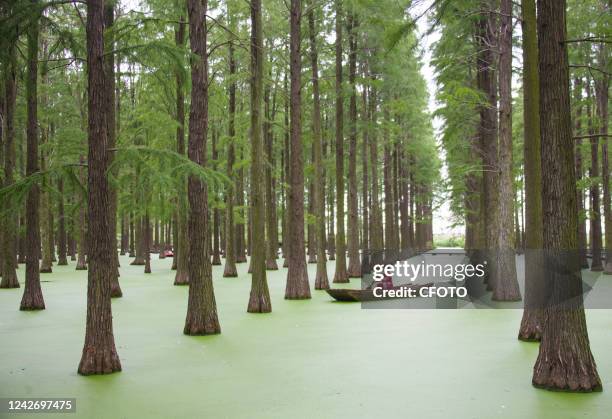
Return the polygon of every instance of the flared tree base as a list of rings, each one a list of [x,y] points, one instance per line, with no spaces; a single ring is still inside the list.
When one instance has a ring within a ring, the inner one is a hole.
[[[289,268],[285,293],[285,299],[290,300],[297,300],[310,299],[311,297],[307,272],[305,266],[301,269],[302,273],[298,268],[297,272],[292,272],[292,268]]]
[[[68,264],[68,263],[67,259],[60,259],[57,264],[59,266],[67,266]]]
[[[314,286],[315,290],[326,290],[330,288],[327,272],[325,271],[320,272],[318,268],[315,279],[315,284]]]
[[[222,264],[220,258],[221,257],[216,257],[218,258],[213,258],[211,264],[214,266],[220,266]]]
[[[335,273],[333,280],[333,283],[348,283],[350,282],[348,274],[346,271],[338,271],[338,269]]]
[[[53,271],[51,267],[45,266],[41,266],[39,272],[42,273],[52,273]]]
[[[261,292],[255,292],[251,291],[250,297],[248,305],[247,312],[252,313],[270,313],[272,310],[270,298],[269,293]]]
[[[214,318],[206,318],[202,315],[196,316],[192,316],[188,314],[185,325],[183,333],[186,335],[194,336],[211,335],[217,334],[221,333],[220,325],[215,315]]]
[[[177,271],[175,278],[174,285],[178,286],[187,285],[189,284],[189,279],[188,272],[184,271]]]
[[[309,256],[307,262],[309,264],[316,264],[317,262],[316,256]]]
[[[518,335],[519,340],[527,342],[537,342],[541,341],[542,333],[542,324],[543,314],[542,310],[534,309],[526,309],[524,311]]]
[[[104,348],[98,348],[86,345],[83,351],[82,357],[78,369],[78,373],[81,375],[95,375],[110,374],[115,372],[119,372],[122,370],[119,358],[113,343]]]
[[[2,275],[2,279],[0,282],[0,289],[7,289],[20,288],[20,286],[15,270],[11,270],[13,271],[7,274],[6,272]]]
[[[24,292],[24,294],[20,306],[20,311],[26,311],[45,310],[45,305],[44,301],[41,290],[33,292]]]
[[[226,262],[224,270],[223,277],[228,278],[233,278],[238,276],[237,270],[234,264],[231,264]]]

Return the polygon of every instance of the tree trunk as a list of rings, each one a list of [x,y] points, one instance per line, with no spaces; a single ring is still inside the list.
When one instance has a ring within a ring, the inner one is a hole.
[[[269,291],[266,277],[265,214],[265,198],[263,185],[265,181],[264,170],[264,147],[262,135],[263,73],[264,59],[262,21],[262,0],[251,0],[250,4],[251,18],[251,155],[251,209],[252,213],[251,234],[251,242],[252,254],[251,261],[252,281],[247,311],[251,313],[267,313],[272,311]]]
[[[65,220],[64,197],[64,189],[63,180],[60,178],[58,181],[58,190],[59,194],[58,201],[58,246],[58,266],[63,266],[68,265],[67,256],[67,244],[66,235]]]
[[[530,341],[537,341],[541,340],[544,311],[536,304],[543,294],[541,278],[543,274],[541,261],[542,237],[542,174],[540,148],[540,129],[539,106],[538,45],[536,29],[536,11],[535,0],[522,0],[523,63],[524,125],[524,150],[525,213],[525,304],[518,336],[519,340]]]
[[[234,57],[234,45],[232,41],[229,44],[229,73],[230,77],[229,96],[228,146],[227,153],[227,175],[232,183],[230,187],[226,188],[226,199],[225,234],[226,238],[225,245],[225,264],[223,277],[237,277],[236,260],[236,232],[234,220],[235,180],[233,166],[235,162],[235,148],[234,144],[235,138],[235,122],[236,100],[236,84],[234,76],[236,72],[236,63]],[[229,1],[227,5],[228,9],[227,11],[231,28],[234,28],[234,19],[229,7]]]
[[[212,268],[209,256],[207,226],[208,211],[207,202],[207,185],[194,176],[189,176],[188,184],[189,215],[188,219],[189,241],[188,259],[189,291],[187,313],[184,330],[185,335],[204,335],[221,333],[217,313],[212,278]],[[208,124],[208,82],[207,27],[206,20],[207,0],[188,0],[187,5],[190,25],[189,36],[192,55],[191,62],[191,105],[189,117],[188,152],[189,159],[195,163],[204,167],[206,163],[206,144]]]
[[[584,192],[581,183],[583,176],[582,138],[575,139],[575,164],[577,189],[578,221],[578,238],[580,262],[582,268],[589,269],[589,264],[587,258],[587,241],[586,218],[584,204]],[[576,77],[574,84],[574,94],[576,103],[575,136],[582,136],[582,115],[583,111],[582,98],[583,87],[581,78]]]
[[[587,106],[588,128],[588,134],[592,137],[590,138],[591,152],[591,166],[589,170],[590,184],[589,192],[590,200],[590,214],[589,218],[590,224],[590,244],[592,257],[591,270],[598,272],[603,271],[602,254],[602,235],[600,205],[599,174],[599,138],[594,136],[595,132],[593,121],[592,101],[591,86],[589,81],[587,84]]]
[[[361,263],[359,251],[358,199],[357,180],[357,93],[356,84],[357,62],[357,40],[356,29],[357,23],[353,12],[350,12],[347,17],[347,21],[349,42],[349,83],[351,90],[349,109],[350,124],[349,145],[348,191],[348,234],[347,239],[348,257],[349,261],[347,275],[352,278],[361,278]]]
[[[52,264],[53,243],[52,232],[53,228],[50,210],[51,206],[48,188],[48,179],[43,177],[40,194],[40,205],[39,212],[41,235],[41,244],[42,254],[40,268],[40,273],[52,273]],[[48,118],[45,117],[39,120],[40,142],[42,148],[39,153],[40,163],[40,169],[43,173],[48,169],[47,164],[47,145],[50,131]],[[46,59],[48,56],[48,43],[45,35],[42,38],[42,55],[43,61],[41,71],[41,81],[43,93],[41,96],[42,109],[46,109],[48,105],[46,90],[48,86],[48,67]]]
[[[537,19],[539,42],[540,110],[541,132],[543,239],[547,270],[545,274],[547,290],[550,300],[546,301],[545,320],[538,357],[535,364],[532,382],[534,386],[551,390],[580,392],[601,391],[602,386],[590,348],[582,297],[582,281],[577,250],[577,212],[569,89],[569,69],[566,39],[566,0],[537,0]]]
[[[111,297],[111,282],[116,268],[113,263],[115,250],[107,226],[112,222],[111,215],[110,189],[107,174],[109,159],[106,114],[108,110],[106,103],[108,92],[104,70],[104,0],[90,0],[87,5],[87,23],[86,27],[87,41],[88,85],[88,216],[89,222],[88,247],[88,281],[86,326],[85,341],[79,366],[78,373],[83,375],[104,374],[121,371],[121,364],[115,346],[112,322]]]
[[[382,216],[379,197],[379,166],[376,164],[371,164],[371,209],[370,230],[369,235],[371,239],[371,265],[382,263],[383,241],[383,237]],[[369,112],[370,128],[368,137],[370,146],[370,162],[378,162],[377,125],[377,91],[374,85],[376,79],[374,75],[370,73],[371,85],[369,107]]]
[[[314,177],[314,199],[316,242],[316,249],[317,267],[315,279],[315,289],[319,290],[328,289],[329,285],[326,262],[325,245],[325,204],[324,200],[325,184],[323,172],[322,149],[321,120],[321,113],[318,68],[318,57],[316,37],[317,32],[315,28],[314,4],[314,0],[310,0],[308,18],[313,91],[313,125]]]
[[[106,77],[106,106],[107,144],[107,149],[114,149],[116,146],[116,116],[115,112],[116,102],[115,92],[116,88],[115,83],[115,56],[113,51],[115,47],[113,31],[114,21],[114,2],[107,0],[104,5],[104,20],[107,39],[106,52],[104,56],[104,70]],[[109,186],[110,214],[109,212],[110,221],[108,227],[108,234],[110,235],[112,272],[111,275],[111,297],[117,298],[122,296],[122,292],[119,282],[119,262],[116,243],[117,239],[116,227],[117,223],[117,190],[111,183]],[[114,152],[108,152],[108,166],[112,165],[114,158]],[[111,175],[117,176],[116,169]]]
[[[267,237],[266,244],[266,270],[278,270],[277,259],[278,246],[276,209],[276,198],[274,188],[273,169],[274,165],[273,144],[274,139],[272,129],[273,113],[271,116],[270,103],[270,87],[267,85],[264,96],[264,109],[263,136],[265,144],[265,159],[266,163],[264,171],[265,173],[265,203],[266,233]],[[272,71],[270,69],[270,79],[272,75]]]
[[[39,229],[39,216],[40,192],[39,187],[35,182],[28,192],[26,204],[26,274],[24,291],[19,310],[35,310],[44,309],[45,305],[40,284],[39,264],[41,244]],[[38,115],[37,96],[38,56],[39,28],[39,17],[37,14],[32,20],[27,30],[27,71],[26,86],[27,120],[26,132],[27,146],[27,160],[26,175],[30,176],[39,171],[38,160]]]
[[[14,41],[8,44],[7,59],[4,75],[4,110],[3,118],[5,123],[1,125],[0,132],[4,138],[4,172],[3,187],[8,187],[14,183],[15,153],[15,113],[17,84],[16,50]],[[15,251],[17,235],[17,214],[9,210],[8,202],[0,205],[0,209],[7,211],[4,215],[0,234],[2,238],[0,262],[1,262],[0,271],[2,278],[0,282],[0,288],[20,288],[16,272],[17,266],[17,260]]]
[[[212,233],[213,237],[212,243],[213,247],[212,258],[212,265],[221,265],[219,236],[220,234],[220,215],[219,210],[217,207],[217,202],[215,202],[215,207],[213,210],[213,229]],[[216,170],[217,168],[218,153],[217,150],[217,139],[218,135],[216,131],[213,131],[212,142],[212,149],[213,169]]]
[[[349,282],[348,273],[346,267],[346,256],[344,222],[345,215],[344,204],[344,143],[343,120],[343,88],[342,81],[343,77],[342,60],[342,27],[343,21],[342,0],[335,0],[336,6],[335,29],[336,33],[335,48],[335,67],[336,123],[335,140],[336,138],[336,246],[336,269],[333,281],[335,283],[345,283]]]
[[[151,273],[151,259],[152,237],[152,227],[149,216],[148,209],[142,220],[143,227],[142,227],[144,239],[143,241],[144,245],[144,262],[145,260],[144,269],[144,273]]]
[[[186,181],[182,177],[179,181],[179,190],[177,210],[175,215],[176,225],[175,233],[176,237],[174,251],[173,264],[176,263],[176,269],[174,285],[187,285],[189,281],[188,263],[189,257],[189,235],[187,222],[188,210],[188,206],[186,196]],[[184,123],[185,119],[184,100],[184,82],[182,72],[178,69],[175,74],[176,84],[176,111],[177,129],[176,133],[177,149],[178,154],[185,155],[185,132]],[[175,44],[182,48],[185,44],[185,26],[184,17],[180,15],[179,22],[175,30]]]
[[[371,273],[370,258],[370,244],[369,229],[370,217],[369,210],[370,202],[368,190],[369,190],[368,163],[369,134],[368,129],[363,129],[362,156],[362,246],[362,255],[361,274],[367,274]],[[364,86],[362,97],[363,102],[362,117],[362,121],[368,121],[368,88]],[[363,74],[364,80],[367,76],[367,69],[364,68]],[[365,60],[364,61],[364,67],[366,67]]]
[[[498,161],[498,186],[497,190],[499,207],[499,224],[496,244],[497,262],[495,284],[492,299],[496,301],[520,301],[521,297],[516,270],[516,259],[514,245],[514,180],[512,164],[512,43],[512,0],[501,0],[499,80],[500,110],[499,115],[500,126]]]
[[[289,263],[285,295],[285,299],[311,299],[306,262],[304,243],[304,169],[302,150],[301,123],[301,19],[302,9],[301,0],[291,0],[290,17],[290,153],[291,160],[290,171],[289,209],[288,222],[291,226],[289,230]]]
[[[480,209],[483,213],[483,218],[485,237],[485,254],[488,265],[488,274],[485,279],[489,290],[494,289],[494,281],[496,277],[496,262],[493,252],[496,247],[497,239],[499,232],[499,206],[497,190],[499,168],[497,164],[498,147],[497,142],[497,90],[495,72],[495,56],[494,49],[497,44],[495,25],[496,18],[494,0],[485,0],[482,4],[483,9],[478,22],[479,53],[477,58],[478,76],[478,87],[486,97],[486,103],[481,106],[479,111],[480,115],[479,136],[481,142],[483,173],[483,204]]]
[[[602,160],[603,208],[604,206],[604,215],[605,231],[604,235],[605,241],[605,256],[604,273],[612,276],[612,206],[610,194],[610,171],[608,151],[608,145],[609,141],[608,132],[608,117],[609,86],[610,78],[609,74],[603,74],[601,78],[595,82],[600,124]],[[605,69],[609,59],[608,56],[609,50],[606,43],[602,43],[600,47],[599,64]],[[607,13],[610,13],[610,2],[608,2]]]

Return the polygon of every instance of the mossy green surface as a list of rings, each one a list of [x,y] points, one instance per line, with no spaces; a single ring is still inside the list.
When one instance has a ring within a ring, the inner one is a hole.
[[[53,266],[54,273],[40,275],[47,309],[41,312],[20,312],[18,308],[23,289],[0,290],[0,397],[76,397],[78,413],[43,417],[102,418],[402,418],[611,418],[612,412],[612,310],[588,310],[587,315],[591,345],[604,387],[603,393],[587,394],[553,393],[531,387],[532,368],[539,345],[516,340],[521,310],[362,310],[360,304],[334,303],[325,292],[313,290],[313,300],[284,301],[286,269],[268,273],[273,312],[269,314],[246,313],[250,286],[247,264],[238,264],[239,278],[222,278],[222,266],[213,267],[214,284],[222,333],[216,336],[194,337],[182,335],[188,288],[173,286],[174,271],[170,270],[172,258],[152,262],[153,274],[144,275],[142,266],[130,266],[127,258],[121,257],[121,285],[124,297],[113,300],[115,340],[124,371],[107,376],[79,376],[76,372],[83,344],[86,303],[86,272],[74,270],[74,263],[66,267]],[[316,265],[309,265],[312,284]],[[333,262],[328,264],[330,278],[333,274]],[[20,265],[19,276],[23,281],[24,267]],[[358,279],[346,286],[359,287]]]

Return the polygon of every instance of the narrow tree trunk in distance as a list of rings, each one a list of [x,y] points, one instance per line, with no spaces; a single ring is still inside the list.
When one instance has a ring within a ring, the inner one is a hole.
[[[183,334],[192,335],[204,335],[221,333],[217,313],[212,278],[212,268],[209,256],[207,226],[208,211],[207,202],[207,186],[198,178],[190,175],[188,182],[189,215],[188,219],[189,243],[188,252],[189,292],[187,314]],[[208,125],[208,84],[207,27],[206,20],[207,0],[187,0],[190,30],[189,34],[192,57],[191,62],[191,107],[189,117],[188,152],[189,159],[205,168],[206,162],[206,144]]]
[[[268,85],[265,90],[264,99],[264,113],[263,134],[265,150],[265,158],[266,164],[264,169],[265,175],[265,197],[266,231],[267,236],[266,245],[266,270],[278,270],[277,260],[278,244],[276,206],[276,199],[274,187],[273,170],[275,161],[273,153],[273,141],[272,122],[274,119],[273,113],[271,116],[270,103],[270,88]],[[270,79],[272,74],[270,69]]]
[[[313,135],[314,167],[315,171],[314,176],[314,204],[315,216],[317,267],[315,279],[315,289],[320,290],[329,289],[329,283],[326,264],[325,245],[325,204],[324,199],[325,185],[323,172],[322,151],[321,118],[318,65],[318,55],[317,50],[314,8],[314,0],[311,0],[309,5],[310,9],[308,16],[309,35],[313,90]]]
[[[144,247],[144,262],[145,260],[144,269],[144,273],[151,273],[151,259],[152,237],[152,228],[149,216],[147,212],[143,218],[142,223],[143,221]]]
[[[592,98],[590,82],[587,85],[587,109],[588,125],[590,138],[591,152],[591,166],[589,170],[589,174],[591,181],[589,192],[590,200],[590,243],[592,257],[591,270],[598,272],[603,271],[602,254],[602,237],[600,199],[599,180],[597,179],[599,176],[599,138],[594,136],[595,132],[593,121],[593,113],[591,104]]]
[[[226,188],[226,201],[225,230],[225,264],[223,277],[237,277],[236,260],[236,236],[234,218],[235,187],[236,185],[233,167],[235,160],[235,148],[234,144],[235,138],[235,121],[236,99],[236,83],[234,77],[236,70],[236,65],[234,57],[234,45],[231,41],[229,44],[229,71],[230,75],[229,98],[229,109],[227,163],[227,175],[231,182],[230,187]],[[234,19],[229,7],[229,1],[227,5],[228,8],[227,13],[230,20],[230,27],[234,28]]]
[[[53,228],[50,210],[50,198],[48,190],[48,179],[43,177],[42,184],[42,189],[40,192],[40,205],[39,212],[41,235],[41,244],[42,254],[40,268],[40,273],[52,273],[52,262],[53,243],[52,232]],[[40,170],[44,173],[47,169],[47,154],[46,145],[49,140],[49,123],[47,118],[43,118],[39,123],[39,128],[40,142],[42,149],[39,154],[40,162]],[[48,105],[46,92],[48,84],[48,68],[47,61],[43,61],[41,71],[41,84],[44,92],[41,96],[42,109],[46,109]],[[45,35],[42,38],[42,58],[48,57],[48,43]]]
[[[60,178],[58,182],[58,190],[59,194],[58,201],[58,246],[58,266],[63,266],[68,265],[67,258],[67,245],[66,234],[65,221],[64,198],[64,189],[63,180]]]
[[[216,204],[213,210],[213,232],[212,230],[213,238],[212,243],[213,247],[212,258],[212,265],[221,265],[219,236],[220,234],[220,217],[219,210]],[[217,139],[218,135],[215,129],[212,138],[212,149],[213,169],[216,170],[217,166],[218,155],[217,148]]]
[[[582,268],[589,269],[589,264],[587,258],[587,243],[586,220],[584,204],[584,192],[582,188],[581,181],[583,177],[582,141],[582,140],[578,137],[575,141],[575,162],[577,190],[578,220],[578,239],[580,263]],[[582,98],[582,78],[576,77],[574,84],[574,96],[576,103],[575,136],[582,136],[582,115],[583,111]]]
[[[356,84],[357,62],[357,52],[356,19],[352,11],[347,16],[349,44],[349,83],[351,90],[349,109],[350,124],[349,143],[348,196],[348,238],[347,242],[349,263],[347,273],[348,277],[355,278],[361,277],[361,262],[359,252],[358,198],[357,181],[357,93]]]
[[[105,86],[104,59],[104,0],[90,0],[87,4],[87,21],[88,107],[88,215],[89,222],[88,247],[88,281],[86,331],[81,360],[78,367],[78,373],[83,375],[104,374],[121,371],[121,365],[115,346],[112,321],[111,296],[111,283],[116,267],[113,263],[115,250],[108,229],[111,217],[110,189],[107,174],[109,160],[106,118],[107,107],[105,102],[108,91]]]
[[[578,392],[601,391],[602,386],[590,348],[582,296],[582,280],[577,251],[577,212],[572,132],[569,93],[569,68],[566,38],[566,0],[537,0],[537,16],[539,56],[542,181],[543,245],[547,260],[546,284],[550,298],[546,303],[545,320],[538,357],[535,364],[532,382],[534,386],[545,389]]]
[[[301,121],[301,36],[300,29],[302,9],[301,0],[291,0],[290,17],[290,77],[291,81],[290,94],[290,153],[291,161],[290,170],[289,213],[288,222],[291,226],[289,230],[289,263],[285,295],[285,299],[311,299],[305,255],[304,240],[304,168],[302,152]]]
[[[40,256],[39,210],[40,193],[38,184],[33,184],[28,193],[26,204],[26,274],[24,291],[19,310],[35,310],[44,309],[45,305],[40,284],[39,262]],[[39,17],[36,16],[31,22],[27,30],[27,67],[26,90],[27,114],[26,139],[27,143],[27,161],[26,174],[30,176],[39,171],[38,160],[38,124],[37,87],[38,65]]]
[[[344,223],[345,214],[344,207],[344,143],[343,120],[342,49],[342,25],[343,23],[342,0],[335,0],[336,7],[335,28],[336,33],[335,48],[335,71],[336,77],[335,82],[336,132],[335,130],[336,146],[336,251],[337,255],[336,262],[336,269],[333,281],[335,283],[345,283],[350,282],[346,268],[346,257]]]
[[[522,0],[523,65],[524,117],[524,151],[525,213],[525,305],[518,335],[519,340],[530,341],[537,341],[541,339],[544,317],[543,307],[538,306],[539,297],[543,295],[542,280],[543,273],[541,260],[543,243],[542,230],[542,178],[540,146],[540,131],[539,104],[538,47],[536,29],[536,11],[535,0]]]

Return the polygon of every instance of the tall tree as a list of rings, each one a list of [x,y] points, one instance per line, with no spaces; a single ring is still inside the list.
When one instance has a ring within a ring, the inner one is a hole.
[[[209,252],[207,228],[208,218],[207,185],[200,179],[191,174],[188,180],[189,215],[188,219],[189,241],[189,259],[188,263],[189,281],[189,294],[184,333],[188,335],[204,335],[220,333],[220,326],[218,320],[212,278],[212,269]],[[188,0],[189,32],[190,46],[192,54],[191,61],[191,105],[189,117],[188,152],[189,159],[201,166],[206,166],[206,144],[208,124],[208,65],[206,16],[207,8],[207,0]]]
[[[346,256],[344,222],[345,215],[344,204],[344,138],[343,121],[344,117],[343,104],[343,67],[342,69],[343,57],[342,41],[343,39],[343,15],[342,0],[335,0],[336,9],[335,24],[336,37],[335,44],[335,72],[336,76],[335,85],[336,129],[335,133],[336,149],[336,235],[336,269],[333,281],[335,283],[344,283],[349,282],[349,279],[346,267]]]
[[[235,182],[234,176],[235,150],[234,142],[235,138],[236,89],[235,72],[236,74],[236,64],[234,54],[234,42],[232,38],[228,45],[229,79],[230,77],[229,92],[228,117],[227,170],[227,175],[232,183],[231,187],[226,189],[226,194],[225,233],[226,237],[225,244],[225,264],[223,277],[237,277],[236,260],[236,232],[234,220]],[[228,0],[227,7],[227,12],[230,23],[230,28],[234,31],[234,18]]]
[[[554,390],[579,391],[600,391],[602,386],[590,348],[582,297],[582,281],[577,250],[577,212],[569,89],[569,67],[566,38],[566,0],[537,0],[537,20],[539,57],[542,178],[543,242],[546,260],[545,276],[549,299],[546,303],[545,320],[538,357],[535,364],[532,382],[534,386]]]
[[[88,275],[87,310],[85,341],[79,366],[78,373],[83,375],[104,374],[121,371],[121,364],[115,346],[112,321],[111,296],[111,283],[115,268],[113,264],[113,254],[116,250],[108,228],[111,218],[110,188],[107,176],[109,157],[106,119],[108,94],[104,66],[104,0],[90,0],[87,5],[87,21],[86,25],[88,76],[88,206],[89,231],[87,235],[89,264]]]
[[[496,242],[497,264],[495,271],[496,275],[492,299],[499,301],[517,301],[521,299],[516,270],[516,261],[514,245],[514,186],[512,142],[512,0],[501,0],[500,15],[501,25],[499,43],[500,56],[499,61],[499,87],[500,105],[499,120],[498,185],[496,189],[499,205],[498,234]]]
[[[4,73],[3,124],[0,130],[4,139],[4,174],[2,186],[7,187],[14,183],[15,156],[15,110],[16,104],[17,82],[16,39],[6,39],[5,49],[7,58]],[[19,288],[20,286],[16,273],[17,261],[15,253],[17,233],[17,215],[8,210],[8,203],[4,203],[0,208],[5,211],[0,234],[2,239],[0,261],[0,273],[2,277],[0,288]],[[10,12],[10,8],[6,12]]]
[[[304,240],[304,169],[301,129],[301,29],[302,6],[301,0],[291,0],[290,9],[290,155],[291,162],[290,167],[290,182],[288,211],[289,237],[288,250],[289,262],[285,295],[285,299],[311,299],[305,253]]]
[[[325,206],[324,197],[325,187],[323,171],[322,152],[321,114],[317,43],[316,34],[314,1],[311,1],[309,5],[310,9],[308,15],[309,36],[310,42],[310,51],[313,91],[313,120],[312,124],[313,132],[314,170],[315,168],[314,181],[314,203],[316,220],[315,225],[316,233],[317,267],[315,279],[315,289],[320,290],[329,288],[329,283],[326,262],[325,246],[326,242],[325,235]]]
[[[26,86],[27,120],[26,134],[27,140],[27,160],[26,173],[29,177],[39,171],[38,157],[38,143],[39,139],[38,120],[38,102],[37,91],[38,69],[39,31],[40,8],[37,0],[32,0],[35,11],[27,30],[27,71]],[[20,306],[20,310],[33,310],[44,309],[45,305],[40,284],[39,262],[41,245],[39,219],[40,190],[38,184],[33,184],[28,193],[26,204],[26,275],[24,291]]]
[[[266,221],[263,183],[264,179],[263,167],[264,149],[262,134],[263,72],[263,61],[264,53],[263,49],[262,10],[261,0],[251,0],[250,4],[251,14],[251,160],[251,197],[250,201],[252,214],[252,256],[251,260],[252,280],[250,295],[247,311],[255,313],[266,313],[272,310],[266,275],[265,221]]]
[[[104,57],[104,69],[106,77],[106,119],[108,142],[108,148],[112,150],[116,147],[117,128],[115,110],[116,106],[115,85],[116,80],[115,73],[115,46],[114,37],[115,5],[113,0],[106,0],[104,7],[104,18],[106,38],[105,46],[106,50]],[[108,231],[110,237],[112,248],[111,261],[113,265],[111,280],[111,297],[122,297],[122,291],[119,282],[119,262],[116,243],[117,209],[117,189],[112,185],[110,185],[109,193],[110,205],[110,221]],[[114,151],[109,154],[108,166],[111,166],[114,159]],[[116,175],[116,171],[112,174]]]
[[[541,279],[542,272],[540,259],[542,246],[542,200],[540,142],[538,51],[538,45],[536,23],[536,9],[535,0],[522,0],[523,70],[524,169],[525,195],[525,306],[518,336],[520,340],[531,341],[539,341],[542,333],[543,313],[542,307],[537,306],[539,298],[542,294]]]
[[[187,220],[189,210],[187,200],[185,197],[186,185],[185,179],[179,177],[179,193],[177,198],[178,202],[175,218],[176,220],[176,227],[177,243],[175,243],[175,252],[174,261],[176,261],[176,271],[174,285],[185,285],[189,283],[188,261],[189,259],[189,236]],[[185,155],[185,139],[184,78],[183,73],[180,69],[176,69],[175,75],[176,83],[176,116],[177,126],[176,131],[177,153]],[[185,44],[185,23],[183,14],[181,14],[175,29],[175,43],[177,47],[183,48]]]
[[[350,95],[349,112],[350,121],[349,142],[348,194],[348,238],[347,242],[349,263],[347,274],[350,277],[357,278],[361,277],[361,264],[359,252],[358,194],[357,185],[357,91],[356,86],[357,64],[357,36],[356,31],[357,24],[354,10],[347,14],[347,20],[349,44],[349,83],[351,91]]]

